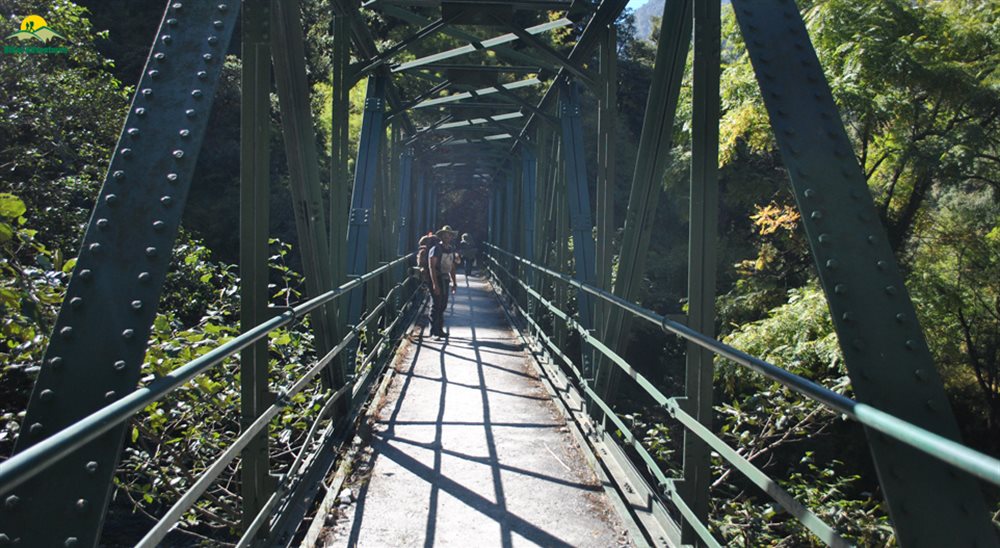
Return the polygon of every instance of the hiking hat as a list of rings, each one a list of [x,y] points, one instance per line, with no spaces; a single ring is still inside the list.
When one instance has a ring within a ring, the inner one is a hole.
[[[439,230],[435,234],[440,237],[447,233],[453,236],[459,233],[452,229],[451,225],[445,225]]]

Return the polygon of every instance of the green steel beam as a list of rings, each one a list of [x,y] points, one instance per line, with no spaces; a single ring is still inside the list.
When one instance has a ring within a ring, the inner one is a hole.
[[[484,50],[491,50],[500,45],[507,44],[518,40],[519,38],[523,40],[522,36],[538,34],[571,25],[572,21],[565,18],[532,26],[518,32],[512,32],[482,40],[478,40],[473,43],[419,58],[395,66],[391,69],[393,73],[411,70],[429,64]]]
[[[715,318],[716,248],[718,213],[718,186],[720,33],[721,27],[720,4],[716,2],[696,2],[694,8],[694,43],[692,121],[691,127],[692,149],[689,212],[688,281],[688,327],[714,338]],[[679,486],[680,494],[696,517],[707,524],[710,504],[710,449],[700,437],[685,429],[683,448],[683,481]],[[688,341],[686,349],[685,402],[687,411],[694,420],[711,430],[713,419],[713,352]],[[682,532],[682,541],[694,543],[699,536],[694,527],[685,522]]]
[[[664,6],[661,31],[638,150],[631,191],[624,226],[617,279],[614,286],[614,294],[631,301],[638,299],[645,268],[653,222],[671,146],[673,126],[683,73],[690,43],[692,19],[691,0],[667,0]],[[602,341],[613,346],[618,353],[625,354],[631,318],[618,310],[612,310],[599,333]],[[613,403],[619,375],[617,370],[602,360],[599,367],[596,388],[605,400]]]
[[[334,287],[332,274],[325,208],[321,188],[315,129],[313,124],[309,85],[306,76],[304,36],[298,3],[275,2],[272,7],[271,37],[273,66],[289,173],[289,183],[307,294],[311,296],[319,295]],[[317,349],[321,352],[329,351],[337,337],[334,306],[318,308],[312,316]],[[344,382],[333,370],[324,374],[324,381],[336,388]]]
[[[578,63],[589,59],[594,49],[598,44],[607,27],[613,24],[627,4],[628,0],[602,0],[593,16],[588,22],[582,34],[568,56],[570,62]],[[537,109],[541,111],[547,111],[553,105],[557,97],[556,86],[552,85],[546,92],[538,104]],[[514,146],[529,135],[536,118],[533,114],[527,122],[518,136]],[[565,76],[565,68],[559,68],[557,78]]]
[[[433,21],[404,39],[383,51],[378,53],[376,57],[364,61],[365,66],[357,70],[353,71],[358,78],[367,77],[372,71],[386,63],[390,59],[402,51],[410,48],[422,41],[433,36],[451,22],[447,20],[439,18]]]
[[[591,74],[589,70],[555,49],[526,30],[507,24],[506,27],[520,40],[531,47],[536,53],[547,59],[550,63],[560,67],[575,77],[575,79],[585,84],[592,90],[596,90],[598,85],[595,79]]]
[[[398,195],[399,196],[398,239],[396,255],[401,256],[407,254],[414,245],[415,241],[412,237],[410,226],[413,222],[410,216],[411,204],[411,193],[412,167],[414,156],[414,150],[408,146],[400,156],[400,167]]]
[[[524,65],[539,66],[539,60],[527,54],[515,50],[507,46],[495,45],[492,49],[498,56],[510,61]],[[403,21],[418,25],[425,25],[429,23],[430,19],[401,8],[393,6],[384,6],[379,9],[385,14]],[[447,26],[441,32],[457,39],[464,40],[474,47],[481,47],[480,38],[455,26]],[[540,65],[545,68],[554,68],[548,65]],[[429,65],[439,64],[431,61]]]
[[[821,67],[796,4],[779,0],[736,1],[733,5],[802,217],[806,232],[857,399],[904,420],[952,440],[959,440],[959,431],[899,269]],[[869,445],[899,542],[903,546],[999,545],[978,483],[966,474],[953,474],[947,466],[922,452],[866,428]]]
[[[232,32],[239,16],[239,5],[168,2],[113,154],[110,165],[83,238],[81,250],[42,362],[14,451],[17,455],[136,389],[151,327],[157,310],[172,251]],[[0,509],[0,537],[22,546],[97,546],[127,428],[123,423],[109,429],[4,496]]]
[[[332,106],[331,159],[331,176],[329,192],[330,211],[329,220],[329,230],[331,273],[335,284],[346,281],[346,249],[348,218],[351,188],[349,165],[350,153],[350,126],[349,122],[351,81],[349,70],[350,58],[350,34],[348,17],[336,15],[333,17],[332,70]],[[344,301],[337,302],[335,322],[338,332],[342,332],[343,323],[342,318]]]
[[[369,251],[369,235],[374,214],[373,210],[375,190],[377,182],[381,145],[385,137],[384,115],[387,78],[383,75],[376,72],[368,81],[357,159],[355,163],[355,175],[349,219],[347,254],[347,274],[349,278],[360,276],[366,271]],[[344,319],[348,327],[356,325],[361,317],[364,294],[360,288],[353,291],[348,296],[347,314]],[[341,374],[346,377],[354,374],[355,345],[350,348],[346,355]]]
[[[606,29],[599,48],[599,61],[600,75],[598,95],[597,180],[595,197],[596,201],[596,246],[595,285],[609,291],[612,286],[612,268],[613,250],[612,243],[615,232],[614,220],[616,175],[615,164],[616,158],[617,92],[617,36],[615,26],[609,25]],[[603,318],[607,307],[598,300],[595,310],[596,318]]]
[[[347,24],[355,49],[358,58],[367,60],[377,57],[378,51],[372,30],[360,13],[356,0],[331,0],[334,17],[342,16],[347,19]],[[388,106],[395,111],[399,111],[402,103],[398,90],[391,80],[387,80],[385,96]],[[412,122],[406,113],[402,112],[401,122],[405,131],[412,134],[414,130]],[[387,65],[382,65],[374,71],[388,78],[390,74]],[[429,18],[422,23],[426,25],[432,22]]]
[[[267,35],[271,17],[270,0],[249,0],[244,3],[242,23],[240,162],[240,332],[245,333],[271,318],[268,309],[269,290],[268,285],[271,109],[271,56],[270,41]],[[274,401],[268,382],[269,362],[268,341],[260,340],[240,352],[240,429],[245,432]],[[246,531],[274,491],[274,482],[270,474],[267,432],[261,432],[241,452],[242,462],[240,496],[242,505],[241,530]]]
[[[412,107],[413,109],[424,108],[460,101],[471,98],[477,98],[483,96],[501,92],[503,89],[508,91],[541,84],[542,82],[534,77],[507,83],[497,85],[435,98],[422,101]]]
[[[560,118],[562,129],[562,147],[569,220],[573,242],[574,268],[575,278],[584,283],[593,284],[595,279],[595,248],[586,163],[585,145],[583,137],[579,87],[574,81],[567,81],[562,85],[560,107]],[[594,311],[593,302],[589,295],[584,292],[578,292],[577,297],[578,312],[581,324],[587,330],[594,329]],[[593,351],[583,350],[583,367],[586,377],[593,374]]]

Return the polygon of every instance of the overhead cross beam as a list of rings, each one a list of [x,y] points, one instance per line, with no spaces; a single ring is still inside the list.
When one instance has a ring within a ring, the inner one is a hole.
[[[511,32],[481,41],[476,41],[467,45],[437,53],[398,65],[392,68],[393,73],[410,70],[433,63],[479,51],[492,49],[498,46],[518,40],[520,32],[528,36],[571,25],[572,21],[564,17],[557,20],[533,26],[523,30],[518,29],[518,33]]]

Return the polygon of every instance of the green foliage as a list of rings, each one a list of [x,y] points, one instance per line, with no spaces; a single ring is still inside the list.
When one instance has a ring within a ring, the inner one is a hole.
[[[153,519],[173,503],[240,433],[240,378],[238,358],[232,358],[193,380],[133,418],[130,437],[116,479],[119,492],[129,500],[136,511]],[[143,369],[143,383],[149,383],[238,336],[238,281],[231,266],[213,262],[207,249],[193,242],[176,247],[171,275],[176,276],[164,302],[180,302],[186,298],[192,303],[185,307],[162,306],[155,320]],[[238,460],[228,467],[194,508],[183,517],[181,531],[190,536],[218,541],[239,537],[240,515]],[[304,440],[304,435],[328,393],[316,382],[292,398],[270,425],[273,469],[278,472],[288,467]],[[296,382],[315,353],[307,322],[293,329],[279,329],[269,334],[270,366],[270,385],[274,391]],[[300,296],[302,277],[283,264],[291,246],[274,240],[275,253],[271,257],[272,270],[281,283],[272,286],[272,302],[296,300]],[[182,320],[184,315],[201,314],[195,322]]]

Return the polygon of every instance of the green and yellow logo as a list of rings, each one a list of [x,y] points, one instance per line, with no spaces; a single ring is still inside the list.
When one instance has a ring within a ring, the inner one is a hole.
[[[6,37],[7,40],[15,39],[22,42],[34,39],[46,44],[56,38],[64,40],[67,39],[50,26],[41,16],[32,14],[24,18],[20,25],[20,29]],[[12,54],[23,53],[66,53],[69,49],[65,47],[12,46],[4,46],[4,53]]]

